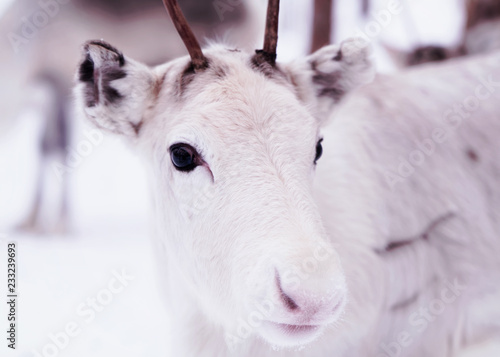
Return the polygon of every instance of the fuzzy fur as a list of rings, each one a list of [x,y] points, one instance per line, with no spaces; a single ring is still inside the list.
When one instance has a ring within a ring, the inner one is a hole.
[[[442,295],[453,283],[467,286],[422,332],[412,332],[413,343],[399,351],[399,356],[448,356],[475,339],[475,332],[495,329],[472,315],[473,304],[494,293],[499,282],[499,192],[497,184],[500,125],[494,115],[499,112],[500,87],[477,108],[409,177],[395,181],[399,156],[406,157],[440,125],[445,111],[471,94],[483,75],[500,79],[498,56],[451,62],[441,66],[426,67],[393,77],[380,77],[372,84],[355,91],[357,87],[371,80],[373,73],[368,57],[369,51],[355,40],[347,40],[340,46],[331,45],[300,61],[288,65],[279,64],[272,76],[252,67],[251,55],[216,46],[204,51],[211,66],[204,72],[191,74],[187,57],[150,69],[125,57],[124,76],[106,84],[120,93],[121,99],[112,103],[102,99],[88,106],[88,96],[102,98],[103,86],[88,87],[88,82],[80,81],[76,91],[82,111],[102,128],[125,135],[143,155],[150,172],[156,215],[155,247],[166,295],[164,299],[175,321],[173,355],[186,357],[263,356],[382,356],[408,327],[409,316]],[[175,171],[167,148],[179,142],[192,145],[205,162],[190,173]],[[94,64],[94,83],[102,83],[107,68],[117,67],[116,56],[102,45],[86,44],[82,64],[90,57]],[[266,327],[267,319],[288,324],[319,324],[322,335],[295,341]],[[323,157],[316,168],[313,162],[318,138],[325,137]],[[344,314],[332,315],[334,301],[348,300]],[[246,326],[257,313],[265,318],[246,334]],[[298,313],[293,310],[279,289],[285,291],[299,306]],[[329,125],[326,120],[333,108],[333,117]]]

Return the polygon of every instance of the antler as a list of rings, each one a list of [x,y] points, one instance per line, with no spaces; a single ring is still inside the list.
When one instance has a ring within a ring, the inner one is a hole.
[[[203,54],[202,50],[197,40],[179,6],[177,0],[163,0],[164,5],[168,11],[173,22],[190,55],[194,70],[202,70],[208,67],[208,62],[206,58]]]
[[[262,54],[271,65],[274,65],[276,60],[276,52],[278,36],[279,5],[279,0],[269,0],[268,3],[266,25],[265,33],[264,44],[263,50],[257,52]]]

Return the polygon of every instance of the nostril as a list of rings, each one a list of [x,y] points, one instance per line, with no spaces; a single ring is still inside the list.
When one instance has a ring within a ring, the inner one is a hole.
[[[295,301],[288,295],[283,291],[281,284],[281,281],[278,272],[276,272],[276,281],[278,288],[281,300],[283,301],[286,307],[290,310],[295,310],[299,309],[299,307]]]
[[[291,310],[297,310],[299,307],[295,302],[294,300],[281,290],[280,292],[281,294],[282,299],[287,307],[288,308]]]

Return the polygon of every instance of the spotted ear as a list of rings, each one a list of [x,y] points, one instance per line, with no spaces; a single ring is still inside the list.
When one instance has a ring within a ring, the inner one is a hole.
[[[128,136],[135,136],[139,133],[143,120],[143,116],[152,98],[155,79],[152,71],[144,65],[123,56],[121,52],[104,41],[90,41],[83,45],[83,57],[77,73],[77,84],[75,91],[77,102],[82,109],[86,117],[98,127],[107,131]]]
[[[293,63],[288,67],[292,82],[295,86],[299,97],[308,104],[313,104],[320,118],[326,117],[337,103],[350,91],[373,80],[375,72],[374,67],[370,59],[371,47],[366,41],[360,38],[352,38],[346,40],[339,45],[329,45],[324,47],[302,60]]]

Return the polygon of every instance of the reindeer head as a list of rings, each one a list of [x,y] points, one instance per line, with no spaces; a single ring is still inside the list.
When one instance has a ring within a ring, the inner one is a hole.
[[[322,154],[321,126],[330,109],[350,90],[370,80],[372,72],[366,45],[353,40],[326,47],[306,58],[289,64],[275,62],[277,7],[270,6],[264,50],[251,54],[220,45],[210,47],[202,52],[187,26],[175,2],[166,2],[168,7],[188,47],[191,57],[181,58],[154,68],[149,68],[127,57],[104,41],[92,41],[84,44],[83,59],[78,74],[77,96],[86,116],[100,128],[126,137],[144,155],[152,173],[152,182],[159,229],[158,240],[162,263],[168,267],[168,279],[176,281],[172,294],[182,291],[183,299],[192,299],[211,322],[224,328],[229,335],[239,338],[238,323],[246,320],[266,341],[287,347],[312,341],[326,325],[339,318],[346,299],[345,281],[338,257],[330,245],[311,194],[315,168]]]

